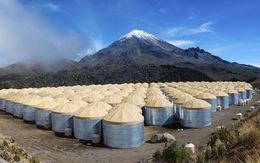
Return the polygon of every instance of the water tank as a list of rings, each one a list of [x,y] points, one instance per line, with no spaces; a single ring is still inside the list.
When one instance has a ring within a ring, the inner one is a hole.
[[[114,94],[110,95],[109,95],[105,97],[100,101],[102,101],[109,104],[113,107],[120,103],[121,103],[121,102],[123,98],[121,96]]]
[[[252,99],[253,95],[252,94],[253,91],[252,88],[246,85],[247,86],[245,86],[242,88],[246,90],[246,98],[248,99]]]
[[[212,120],[211,117],[211,105],[207,102],[203,100],[198,99],[194,99],[187,102],[182,105],[183,115],[183,117],[181,121],[181,125],[185,127],[192,128],[200,128],[205,127],[211,125]]]
[[[36,95],[32,96],[26,100],[22,103],[24,105],[23,110],[23,120],[26,121],[35,121],[35,106],[39,104],[41,102],[42,102],[39,96],[34,96]]]
[[[104,145],[105,145],[112,148],[117,148],[124,149],[136,147],[141,146],[144,142],[144,117],[139,113],[135,111],[131,111],[128,109],[123,109],[119,110],[113,111],[107,114],[103,119],[103,141]]]
[[[246,95],[246,90],[240,87],[236,87],[235,90],[238,91],[238,101],[241,99],[246,99],[247,93]]]
[[[159,96],[152,98],[150,98],[147,102],[145,106],[145,110],[144,112],[145,116],[145,121],[147,125],[167,125],[172,124],[174,119],[173,108],[173,104],[164,98]]]
[[[229,95],[229,105],[237,105],[238,103],[238,92],[234,89],[225,89],[227,90],[223,91]]]
[[[84,107],[75,112],[73,116],[73,123],[74,137],[75,137],[82,140],[92,140],[92,136],[93,134],[97,134],[102,135],[102,122],[101,120],[108,112],[103,109],[101,109],[96,106],[87,106],[85,107]]]
[[[210,93],[201,93],[195,97],[202,100],[203,100],[211,104],[211,109],[210,107],[211,111],[212,112],[216,112],[217,104],[217,97],[214,95]]]
[[[217,106],[221,106],[221,109],[227,109],[229,106],[229,95],[226,93],[222,91],[214,91],[213,93],[217,98]]]
[[[52,114],[52,130],[59,133],[64,133],[66,128],[70,128],[73,129],[73,115],[76,111],[80,109],[81,108],[74,104],[72,104],[68,102],[69,103],[61,104],[59,105],[54,108],[53,107]]]
[[[181,120],[183,115],[182,111],[182,107],[183,103],[187,102],[193,99],[194,99],[194,97],[186,93],[183,93],[183,96],[179,98],[174,101],[174,119],[179,120]]]
[[[52,100],[47,100],[49,101],[44,101],[35,106],[35,121],[36,125],[40,126],[44,126],[45,124],[45,122],[49,122],[51,126],[52,121],[51,120],[51,115],[52,109],[59,105],[60,104]]]

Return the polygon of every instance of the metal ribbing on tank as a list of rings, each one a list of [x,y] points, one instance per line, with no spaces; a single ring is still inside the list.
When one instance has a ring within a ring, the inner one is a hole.
[[[221,106],[221,109],[227,109],[229,106],[229,96],[225,97],[218,97],[217,100],[217,106]]]
[[[75,137],[82,140],[92,140],[92,136],[93,134],[97,134],[102,135],[102,126],[101,119],[91,120],[84,119],[78,118],[74,116],[73,119],[73,125],[74,137]]]
[[[217,100],[215,99],[210,99],[208,100],[204,100],[207,102],[211,104],[211,109],[210,107],[211,112],[216,112],[217,110],[216,111],[217,105]]]
[[[181,120],[183,115],[182,114],[182,110],[181,105],[177,104],[175,104],[174,107],[173,111],[174,109],[174,119],[179,120]]]
[[[29,106],[24,106],[23,109],[23,120],[28,121],[35,121],[35,107]]]
[[[109,147],[114,148],[126,149],[141,146],[144,142],[144,122],[140,122],[136,124],[123,125],[119,124],[113,124],[103,121],[103,141],[105,145]]]
[[[5,104],[6,112],[8,113],[12,113],[13,111],[13,107],[14,103],[10,101],[6,101]]]
[[[3,110],[1,111],[5,110],[5,105],[6,101],[2,99],[0,99],[0,110]]]
[[[56,132],[63,133],[64,133],[64,132],[66,128],[70,128],[73,129],[73,115],[57,114],[52,112],[52,130]]]
[[[173,108],[155,108],[145,107],[144,110],[145,110],[144,115],[145,113],[145,123],[148,125],[167,125],[172,124],[174,119]]]
[[[205,110],[196,110],[182,109],[183,115],[181,122],[181,125],[185,127],[192,128],[200,128],[210,126],[212,121],[211,118],[211,109]]]
[[[252,90],[246,90],[246,97],[247,99],[251,99],[253,97],[252,94]]]
[[[24,106],[23,105],[18,103],[14,103],[13,108],[14,106],[13,116],[15,117],[19,117],[20,113],[23,113],[23,108]]]
[[[40,126],[44,126],[44,122],[50,122],[48,123],[52,124],[51,113],[53,111],[49,110],[45,110],[37,109],[36,107],[35,112],[35,124]]]
[[[238,93],[234,94],[229,94],[229,103],[230,105],[234,105],[238,104]]]
[[[242,99],[246,99],[247,94],[245,93],[247,92],[239,92],[238,95],[238,100]]]

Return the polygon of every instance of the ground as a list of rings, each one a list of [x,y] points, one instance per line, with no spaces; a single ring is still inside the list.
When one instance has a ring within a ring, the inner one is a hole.
[[[70,138],[55,134],[53,131],[40,129],[33,124],[24,123],[21,119],[13,118],[13,116],[4,112],[0,112],[0,133],[6,136],[12,136],[21,148],[22,148],[31,155],[40,159],[42,163],[50,163],[67,162],[71,163],[74,162],[78,163],[93,162],[135,162],[151,160],[153,154],[158,148],[162,149],[164,147],[164,143],[154,144],[147,142],[153,134],[167,132],[175,136],[176,140],[180,143],[192,142],[196,148],[207,143],[212,133],[217,130],[217,126],[222,125],[227,127],[237,120],[235,120],[236,114],[240,112],[244,115],[249,111],[251,106],[255,105],[260,96],[257,92],[251,103],[244,106],[238,106],[234,105],[225,110],[219,111],[212,114],[212,125],[208,127],[197,129],[186,129],[182,127],[177,123],[175,123],[171,126],[164,127],[160,126],[145,126],[145,144],[139,147],[131,149],[113,149],[105,147],[102,145],[96,145],[94,146],[85,142],[80,142],[76,139],[71,137]],[[260,107],[256,105],[256,109],[260,109]],[[182,128],[184,130],[178,130]]]

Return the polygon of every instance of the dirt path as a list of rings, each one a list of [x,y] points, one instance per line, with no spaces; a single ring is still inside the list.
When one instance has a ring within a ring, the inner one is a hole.
[[[12,115],[0,112],[0,133],[6,136],[12,136],[19,145],[22,148],[33,156],[37,157],[44,163],[50,163],[67,162],[71,163],[96,162],[137,162],[141,160],[146,160],[151,158],[156,149],[163,148],[164,144],[154,144],[146,143],[140,147],[126,150],[120,149],[112,149],[101,146],[89,146],[84,143],[80,143],[76,138],[68,138],[55,135],[52,131],[39,129],[35,125],[24,123],[21,119],[13,118]],[[185,143],[189,141],[195,144],[196,148],[207,143],[212,132],[216,131],[218,125],[230,126],[234,120],[236,113],[240,112],[244,115],[251,106],[254,105],[259,98],[259,94],[255,94],[253,101],[245,106],[232,106],[228,109],[213,113],[212,125],[208,127],[199,129],[185,129],[181,131],[176,130],[182,127],[177,123],[170,127],[152,126],[145,126],[145,140],[148,141],[153,134],[167,132],[175,136],[175,137],[179,143]],[[256,109],[260,109],[258,105]]]

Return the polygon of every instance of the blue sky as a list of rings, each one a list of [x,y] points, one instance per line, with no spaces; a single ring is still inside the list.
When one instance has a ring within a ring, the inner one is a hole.
[[[61,56],[72,59],[78,60],[86,55],[91,54],[113,43],[117,39],[135,29],[140,29],[152,34],[181,48],[185,49],[189,47],[199,47],[211,53],[231,62],[236,62],[254,65],[260,67],[260,26],[259,15],[260,1],[256,0],[245,1],[245,0],[178,0],[0,0],[0,67],[8,65],[12,63],[30,58],[35,58],[40,57],[48,59],[54,56]]]

